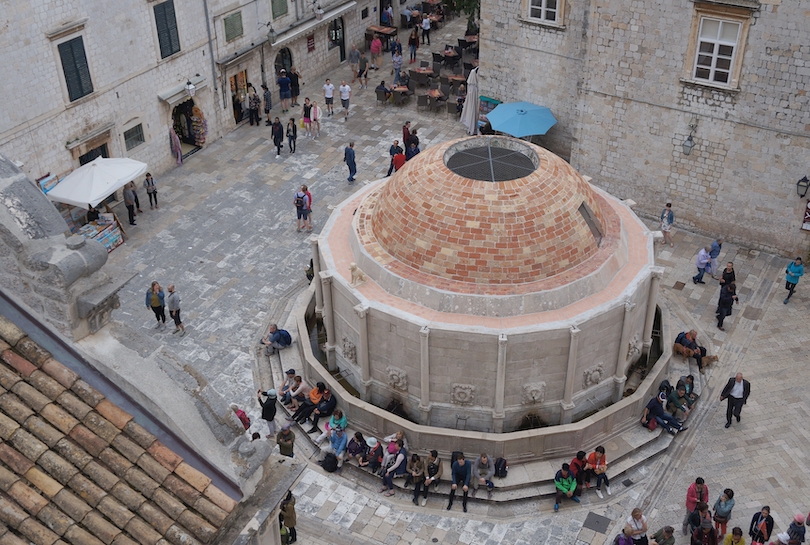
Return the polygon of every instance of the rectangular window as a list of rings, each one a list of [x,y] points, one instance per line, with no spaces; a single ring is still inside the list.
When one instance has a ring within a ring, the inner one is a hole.
[[[529,18],[538,19],[549,22],[558,22],[558,12],[559,14],[558,3],[563,0],[530,0]]]
[[[124,132],[125,146],[127,151],[128,151],[144,143],[145,141],[144,135],[143,133],[142,124],[139,124]]]
[[[161,58],[166,58],[180,51],[180,45],[173,0],[168,0],[154,6],[154,10]]]
[[[93,87],[82,38],[83,37],[79,36],[58,45],[58,49],[60,56],[70,102],[74,101],[93,92]]]
[[[728,21],[707,17],[701,17],[697,52],[695,62],[694,79],[704,81],[726,85],[730,82],[733,63],[739,40],[741,24],[737,22]]]
[[[369,10],[368,8],[364,8],[361,12],[361,19],[365,19],[368,18],[369,14]]]
[[[224,18],[225,33],[226,41],[230,41],[243,35],[243,31],[241,11]]]
[[[271,0],[272,14],[274,19],[282,16],[288,14],[288,9],[287,0]]]

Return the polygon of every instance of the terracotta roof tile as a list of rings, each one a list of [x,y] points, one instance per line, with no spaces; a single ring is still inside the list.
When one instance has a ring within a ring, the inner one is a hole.
[[[21,380],[10,390],[19,396],[28,406],[38,412],[52,400],[40,392],[30,384]]]
[[[45,495],[49,498],[53,498],[58,492],[64,488],[63,485],[45,473],[36,466],[34,466],[25,473],[25,478]]]
[[[171,517],[175,519],[186,509],[185,505],[173,495],[160,487],[153,495],[152,500]]]
[[[159,483],[162,483],[171,472],[160,464],[149,454],[145,454],[138,459],[137,465],[143,469],[149,476]]]
[[[54,452],[50,451],[43,454],[38,461],[38,464],[52,477],[64,485],[66,485],[79,471],[75,466]]]
[[[156,441],[156,437],[134,421],[131,421],[125,425],[122,431],[130,438],[132,439],[143,448],[147,449]]]
[[[4,366],[0,366],[0,386],[6,389],[10,389],[17,383],[23,379],[15,372],[11,370]],[[9,354],[13,354],[14,352],[8,351]]]
[[[66,484],[81,498],[94,508],[104,496],[107,493],[85,476],[81,474],[77,474]]]
[[[0,395],[0,409],[9,416],[21,424],[35,412],[29,407],[13,393],[8,392]]]
[[[118,434],[111,443],[112,448],[113,447],[130,461],[130,462],[135,463],[146,451],[133,441],[122,434]]]
[[[124,483],[121,482],[112,489],[112,494],[128,508],[133,511],[137,511],[140,506],[146,499],[140,494]]]
[[[65,539],[73,545],[103,545],[103,542],[94,536],[89,532],[78,525],[73,525],[64,535]]]
[[[211,483],[211,479],[199,471],[183,461],[174,471],[175,473],[193,487],[200,492],[203,492]]]
[[[2,461],[18,474],[23,474],[34,465],[32,462],[9,445],[4,443],[0,443],[0,461]]]
[[[38,416],[32,416],[25,421],[25,428],[36,437],[43,442],[50,448],[53,448],[58,442],[64,438],[64,434],[52,426],[43,419]]]
[[[6,532],[0,539],[0,545],[29,545],[28,542],[21,539],[11,532]]]
[[[202,497],[197,500],[193,506],[195,510],[203,516],[209,521],[219,526],[224,522],[227,517],[228,513],[223,510],[207,499],[207,498]]]
[[[65,388],[70,388],[79,378],[79,376],[71,370],[66,367],[61,363],[51,358],[43,363],[41,369],[52,378]]]
[[[111,544],[117,535],[121,533],[121,529],[108,522],[101,514],[96,511],[91,511],[82,521],[82,525],[107,545]]]
[[[166,534],[168,541],[174,545],[201,545],[199,541],[190,533],[178,525],[173,525]]]
[[[119,429],[123,429],[129,421],[133,419],[132,415],[131,415],[108,400],[104,399],[95,406],[96,411],[107,420]]]
[[[43,408],[40,412],[40,415],[62,432],[66,434],[69,434],[75,426],[80,422],[64,409],[55,403],[52,403]]]
[[[86,426],[100,437],[107,443],[111,443],[120,433],[119,429],[95,411],[94,411],[87,414],[83,421]]]
[[[200,496],[200,492],[175,475],[171,475],[164,481],[163,486],[178,497],[184,502],[189,505],[193,505],[196,500]]]
[[[5,468],[4,466],[0,465],[0,490],[7,492],[12,485],[19,480],[19,477],[14,473]]]
[[[190,511],[186,511],[176,520],[191,532],[198,539],[204,543],[208,543],[213,540],[213,539],[216,534],[216,529],[202,518]]]
[[[36,516],[39,511],[48,504],[48,500],[40,495],[37,491],[28,486],[21,481],[18,481],[9,488],[7,495],[15,501],[32,515]]]
[[[120,528],[124,527],[134,515],[130,510],[119,501],[112,496],[108,495],[103,498],[99,503],[97,509]]]
[[[26,359],[37,367],[41,366],[45,361],[51,358],[51,354],[28,337],[23,337],[15,346],[15,350]]]
[[[143,545],[154,545],[161,539],[161,535],[153,528],[140,518],[134,517],[136,518],[131,519],[124,529],[127,531],[130,536]]]
[[[37,369],[35,365],[34,365],[26,359],[11,350],[5,350],[0,356],[1,359],[14,369],[20,373],[23,377],[27,377]]]
[[[83,380],[79,379],[71,386],[71,390],[78,395],[79,398],[92,407],[96,407],[104,398],[103,394],[102,394]]]
[[[71,526],[75,524],[74,520],[66,515],[59,509],[52,504],[48,504],[37,514],[37,518],[50,529],[60,536],[62,536]]]
[[[136,467],[132,467],[126,474],[126,480],[133,489],[138,491],[148,498],[152,496],[153,493],[160,485],[144,472]]]
[[[20,426],[16,421],[2,413],[0,413],[0,435],[4,440],[8,440],[10,437]]]
[[[36,545],[51,545],[60,538],[59,536],[37,520],[29,517],[19,525],[18,531]]]
[[[112,545],[138,545],[138,542],[135,541],[126,536],[123,532],[117,536]]]
[[[75,395],[69,391],[65,391],[55,400],[71,414],[79,420],[83,420],[88,413],[92,411],[92,408],[81,400]]]
[[[138,511],[138,513],[143,519],[149,523],[159,532],[163,534],[175,523],[174,519],[170,518],[165,512],[155,505],[150,502],[144,502]]]
[[[28,382],[35,388],[51,400],[57,398],[66,388],[46,373],[40,369],[41,370],[34,371],[28,378]]]
[[[110,469],[114,473],[121,478],[125,478],[127,471],[134,465],[123,456],[111,447],[109,447],[100,453],[99,457]]]
[[[15,529],[19,527],[21,523],[29,517],[22,507],[21,507],[6,494],[2,493],[0,496],[0,521],[10,527]]]
[[[158,462],[170,471],[174,471],[178,465],[182,462],[182,458],[160,442],[161,441],[156,441],[149,447],[148,451]]]
[[[11,437],[10,442],[18,451],[32,461],[36,462],[42,454],[49,451],[47,446],[30,433],[23,429],[18,429]]]
[[[109,492],[119,481],[118,477],[97,461],[92,461],[84,467],[83,472],[86,475],[95,483],[103,489]]]
[[[81,470],[94,458],[70,438],[66,437],[56,443],[53,449],[58,453],[66,460]]]
[[[97,457],[108,445],[105,441],[82,424],[79,424],[72,429],[69,435],[82,447],[90,454]]]
[[[54,503],[64,512],[73,519],[79,521],[83,519],[92,509],[86,502],[67,489],[62,489],[53,499]]]

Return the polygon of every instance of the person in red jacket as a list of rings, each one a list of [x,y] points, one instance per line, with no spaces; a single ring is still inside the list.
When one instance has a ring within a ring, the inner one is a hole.
[[[703,502],[708,503],[709,499],[709,492],[707,487],[703,478],[699,477],[688,487],[686,498],[686,511],[687,511],[682,524],[682,529],[683,535],[687,535],[689,526],[689,517],[695,510],[698,502]]]

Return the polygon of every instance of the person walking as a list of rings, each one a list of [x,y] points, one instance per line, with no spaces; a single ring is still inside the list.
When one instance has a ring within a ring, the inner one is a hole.
[[[720,396],[720,401],[727,399],[726,423],[725,428],[730,428],[733,414],[739,424],[741,419],[741,410],[743,405],[745,405],[750,394],[750,383],[743,378],[743,374],[738,372],[735,377],[731,377],[723,389]]]
[[[733,282],[736,282],[736,275],[733,262],[728,262],[725,269],[722,272],[719,281],[720,286],[727,285]]]
[[[710,246],[704,246],[698,253],[695,263],[699,273],[692,277],[693,283],[696,284],[705,284],[703,277],[708,268],[710,271],[711,264],[710,263],[711,259],[709,254],[710,250]]]
[[[381,64],[382,42],[378,34],[375,33],[370,45],[371,61],[371,69],[378,70]]]
[[[357,170],[355,159],[354,141],[351,141],[344,151],[344,162],[346,163],[349,170],[349,176],[346,180],[351,183],[355,181],[355,177]]]
[[[315,101],[313,101],[312,104],[311,114],[312,138],[317,139],[320,135],[320,121],[322,117],[322,111]]]
[[[294,195],[293,203],[296,209],[297,221],[297,232],[300,232],[306,225],[308,217],[308,204],[307,206],[308,197],[302,186]]]
[[[305,131],[305,136],[311,136],[311,119],[312,105],[309,98],[307,97],[304,104],[302,108],[302,118]]]
[[[674,221],[674,214],[672,210],[672,203],[666,203],[665,207],[661,214],[660,213],[661,230],[663,234],[664,244],[669,243],[670,247],[675,247],[671,237],[672,233],[671,232]]]
[[[254,88],[249,96],[248,103],[249,122],[252,127],[255,121],[256,127],[260,126],[259,109],[261,105],[261,99],[258,95]]]
[[[403,60],[401,53],[398,51],[394,51],[392,58],[392,65],[394,77],[393,82],[393,86],[397,86],[400,81],[400,77]]]
[[[301,186],[301,190],[306,194],[307,198],[306,204],[307,206],[307,218],[305,222],[306,227],[308,232],[312,232],[312,209],[313,199],[312,194],[309,190],[307,185],[305,184]]]
[[[282,107],[282,113],[287,113],[290,107],[291,91],[291,81],[285,69],[281,69],[277,81],[277,85],[279,86],[279,90]]]
[[[718,257],[722,249],[723,237],[719,237],[711,243],[709,255],[711,259],[711,274],[714,279],[720,279],[720,272],[718,264]]]
[[[794,261],[787,266],[786,271],[786,282],[785,289],[788,290],[788,295],[782,303],[787,304],[790,298],[793,295],[795,288],[804,272],[803,265],[801,257],[797,257]]]
[[[689,518],[695,511],[699,502],[708,503],[709,499],[709,492],[708,487],[702,477],[697,477],[694,482],[688,487],[685,504],[686,508],[686,514],[682,523],[682,529],[683,535],[687,535],[689,527]]]
[[[267,85],[262,83],[261,88],[263,89],[264,107],[264,112],[266,116],[266,121],[265,125],[269,127],[272,123],[270,113],[272,106],[272,94]]]
[[[408,44],[410,56],[409,64],[415,63],[416,59],[417,51],[419,44],[419,35],[418,28],[414,27],[409,36],[408,40]],[[402,143],[405,144],[405,142]]]
[[[352,69],[353,77],[351,83],[353,83],[357,80],[358,74],[358,68],[360,56],[360,51],[357,49],[356,44],[352,43],[348,56],[348,60],[351,71]]]
[[[296,148],[297,132],[297,126],[294,118],[290,118],[290,120],[288,121],[286,133],[288,140],[288,144],[290,149],[290,153],[295,153]]]
[[[426,14],[424,14],[421,24],[422,30],[422,38],[421,42],[424,46],[426,40],[427,41],[427,45],[431,45],[430,40],[431,22],[429,16]]]
[[[717,310],[717,326],[721,331],[725,331],[723,325],[725,317],[731,314],[733,304],[739,300],[736,294],[736,284],[733,282],[722,286],[719,298]]]
[[[153,281],[149,289],[146,293],[146,307],[151,309],[154,313],[157,321],[156,329],[158,328],[165,327],[166,318],[165,313],[165,304],[164,293],[161,287],[157,281]]]
[[[262,419],[266,421],[268,426],[268,432],[266,435],[267,438],[273,438],[276,434],[276,427],[274,419],[275,419],[277,409],[276,405],[277,397],[277,393],[275,389],[271,389],[266,391],[258,390],[257,395],[257,399],[262,411]],[[262,400],[263,396],[268,398],[266,400]]]
[[[722,540],[726,533],[727,528],[727,524],[731,517],[732,510],[735,504],[733,489],[727,488],[723,492],[718,498],[713,506],[715,527],[718,535],[718,540]]]
[[[143,210],[140,209],[139,198],[136,185],[134,181],[132,181],[128,183],[131,187],[133,194],[135,206],[137,213],[143,213]]]
[[[181,313],[180,304],[181,300],[179,295],[175,288],[174,284],[170,284],[168,287],[169,296],[167,302],[167,306],[171,317],[173,318],[176,328],[173,333],[174,334],[182,331],[181,336],[182,338],[186,334],[184,326],[181,319]]]
[[[390,176],[394,169],[394,157],[399,154],[403,153],[403,148],[399,146],[399,141],[395,139],[393,143],[389,149],[390,161],[390,165],[386,176]]]
[[[280,508],[280,512],[283,516],[284,524],[288,529],[289,533],[289,544],[295,543],[297,540],[297,535],[295,527],[296,526],[297,518],[295,508],[295,498],[290,490],[281,503]]]
[[[370,61],[365,57],[365,52],[361,52],[360,55],[358,76],[360,81],[360,89],[367,89],[368,85],[368,74],[370,66]]]
[[[327,116],[333,116],[333,106],[335,85],[331,83],[331,81],[328,77],[323,85],[325,104],[326,106]]]
[[[351,93],[351,87],[343,80],[339,88],[340,96],[341,100],[341,104],[344,110],[344,121],[347,121],[349,114],[350,103]]]
[[[271,128],[271,132],[273,141],[277,149],[277,157],[280,156],[280,152],[283,147],[284,129],[278,117],[275,117],[274,122]]]
[[[145,179],[143,183],[144,187],[147,192],[150,202],[150,209],[159,209],[157,196],[157,192],[156,183],[151,174],[147,172]]]
[[[127,183],[123,191],[124,202],[128,212],[129,225],[136,226],[135,219],[135,194],[132,188],[132,183]]]
[[[291,66],[288,76],[290,80],[290,90],[291,94],[292,106],[301,106],[298,102],[298,98],[300,94],[300,86],[305,84],[301,79],[301,75],[300,74],[295,66]]]

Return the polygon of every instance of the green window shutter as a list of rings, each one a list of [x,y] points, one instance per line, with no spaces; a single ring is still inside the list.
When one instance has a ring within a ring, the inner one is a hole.
[[[66,42],[59,44],[58,48],[62,64],[70,101],[74,101],[93,92],[92,82],[83,44],[83,38],[80,36]]]
[[[224,18],[225,31],[226,41],[230,41],[243,35],[243,31],[241,11]]]
[[[180,45],[173,0],[169,0],[154,6],[156,25],[159,42],[161,58],[165,58],[174,54],[180,51]]]
[[[287,14],[288,12],[287,0],[271,0],[272,10],[272,14],[274,19],[282,16]]]

